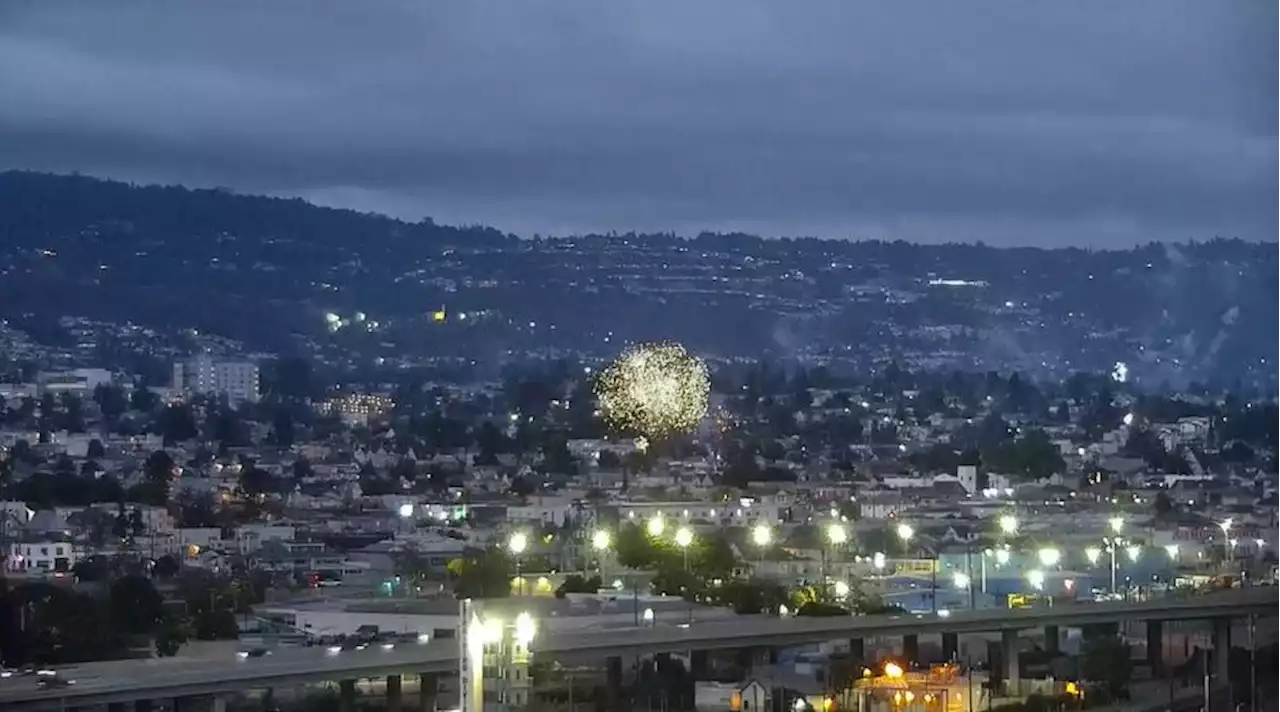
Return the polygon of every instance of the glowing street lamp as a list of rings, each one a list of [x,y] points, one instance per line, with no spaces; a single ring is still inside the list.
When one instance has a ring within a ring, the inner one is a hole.
[[[1038,559],[1042,566],[1047,568],[1051,568],[1055,566],[1060,562],[1061,554],[1059,550],[1052,547],[1041,548],[1037,553]]]
[[[652,517],[647,521],[646,528],[647,533],[652,537],[656,538],[661,537],[665,529],[665,519],[659,514]]]
[[[754,526],[751,533],[753,544],[762,549],[769,546],[772,540],[772,533],[767,525],[762,523]]]
[[[1125,523],[1123,517],[1119,516],[1114,516],[1109,519],[1109,525],[1113,533],[1118,534],[1122,532]]]
[[[536,634],[536,623],[531,615],[527,612],[521,612],[517,617],[515,621],[515,640],[521,646],[527,648],[534,638]]]
[[[684,567],[687,572],[689,568],[689,546],[692,544],[694,537],[692,530],[686,527],[680,527],[675,534],[675,542],[683,550]]]
[[[998,525],[1001,532],[1006,535],[1017,534],[1019,523],[1015,515],[1009,514],[999,516]]]
[[[508,541],[508,549],[515,559],[515,565],[518,591],[518,595],[522,596],[524,592],[524,583],[522,573],[522,555],[528,547],[528,535],[522,532],[515,532],[510,537]]]
[[[1035,569],[1027,572],[1027,579],[1034,590],[1043,590],[1046,576],[1043,570]]]
[[[592,533],[591,540],[591,545],[596,554],[597,571],[598,571],[602,580],[604,579],[603,567],[604,563],[604,554],[608,550],[612,543],[612,538],[609,531],[601,529],[597,529]]]
[[[1234,524],[1234,520],[1231,516],[1217,524],[1224,534],[1225,553],[1228,561],[1232,561],[1234,557],[1234,545],[1231,544],[1228,535]]]
[[[825,590],[826,583],[828,579],[827,544],[836,547],[840,546],[846,543],[848,538],[847,532],[844,526],[839,523],[833,522],[826,527],[825,534],[826,543],[820,547],[822,584]]]
[[[1170,559],[1176,562],[1179,554],[1179,546],[1176,544],[1168,544],[1163,547]]]
[[[608,549],[611,544],[611,536],[609,532],[605,530],[595,530],[592,535],[591,542],[593,549],[598,552],[602,552]]]
[[[883,571],[886,565],[886,555],[882,552],[877,552],[872,556],[873,567],[878,571]]]
[[[904,522],[897,525],[896,530],[895,530],[898,537],[902,540],[904,544],[909,543],[912,538],[914,537],[915,531],[912,526]]]
[[[1085,554],[1087,559],[1091,565],[1096,565],[1101,555],[1101,550],[1097,547],[1090,546],[1085,549]]]
[[[1126,547],[1126,553],[1130,562],[1135,562],[1139,559],[1141,551],[1141,547],[1137,545],[1130,545]]]
[[[971,577],[966,573],[958,571],[954,575],[954,584],[957,589],[964,590],[971,588],[972,582]]]
[[[1011,559],[1011,551],[1007,548],[1000,548],[995,551],[995,556],[997,564],[1001,566],[1007,565]]]
[[[836,546],[842,545],[847,542],[847,533],[845,529],[842,525],[833,523],[827,529],[826,535],[829,543]]]
[[[511,535],[508,542],[508,550],[517,557],[524,553],[528,546],[528,538],[526,534],[522,532],[516,532]]]
[[[753,544],[757,547],[760,559],[760,566],[763,568],[765,553],[772,541],[772,532],[768,526],[763,523],[759,523],[752,528],[751,535]]]
[[[848,583],[842,580],[837,580],[834,585],[834,589],[835,593],[838,598],[844,598],[848,596],[850,592],[850,587]]]

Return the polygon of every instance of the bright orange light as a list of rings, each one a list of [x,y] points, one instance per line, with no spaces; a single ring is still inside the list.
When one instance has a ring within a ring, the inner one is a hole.
[[[903,677],[904,671],[898,664],[890,661],[885,663],[884,668],[884,674],[886,677],[895,679]]]
[[[433,312],[432,317],[433,321],[437,323],[442,323],[447,319],[447,314],[444,309]]]

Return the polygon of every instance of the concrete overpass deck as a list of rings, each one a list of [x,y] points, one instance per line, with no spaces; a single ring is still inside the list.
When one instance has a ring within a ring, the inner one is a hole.
[[[564,660],[588,657],[598,662],[605,657],[677,651],[794,646],[843,638],[940,633],[968,633],[1025,629],[1048,625],[1066,627],[1134,620],[1192,620],[1256,615],[1275,617],[1280,600],[1276,587],[1234,590],[1186,599],[1169,598],[1138,602],[1082,603],[1042,609],[965,611],[944,616],[916,615],[803,618],[743,617],[735,621],[696,623],[690,626],[651,627],[548,635],[533,642],[536,653]],[[321,648],[281,650],[270,656],[251,659],[107,662],[67,667],[64,674],[76,684],[56,689],[38,690],[35,679],[18,677],[0,681],[0,708],[14,712],[152,699],[237,693],[247,689],[300,685],[348,679],[424,673],[449,673],[457,670],[459,640],[440,640],[423,644],[405,643],[388,650],[378,646],[332,654]]]

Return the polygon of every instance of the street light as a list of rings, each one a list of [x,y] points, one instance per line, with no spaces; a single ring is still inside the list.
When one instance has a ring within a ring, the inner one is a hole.
[[[1224,535],[1224,539],[1225,553],[1228,563],[1231,563],[1234,557],[1234,546],[1230,544],[1229,533],[1234,523],[1233,517],[1229,517],[1218,524]]]
[[[521,646],[527,648],[534,638],[536,634],[536,624],[532,616],[526,612],[521,612],[517,617],[515,623],[515,640]]]
[[[1047,547],[1038,550],[1038,559],[1042,565],[1047,568],[1051,568],[1057,565],[1061,558],[1061,553],[1057,548]]]
[[[971,576],[963,572],[957,571],[954,575],[954,582],[956,589],[965,590],[970,588],[972,584]]]
[[[827,529],[827,540],[833,545],[838,546],[847,542],[847,533],[845,529],[842,525],[833,523]]]
[[[995,557],[998,565],[1002,566],[1009,564],[1011,557],[1010,549],[1002,547],[995,551]]]
[[[1122,532],[1124,525],[1124,519],[1120,516],[1114,516],[1109,519],[1109,525],[1113,533],[1118,534]]]
[[[592,535],[591,541],[593,549],[598,552],[602,552],[608,549],[611,543],[611,536],[609,532],[605,530],[596,530]]]
[[[1096,565],[1101,555],[1101,550],[1097,547],[1090,546],[1085,549],[1085,554],[1087,559],[1091,565]]]
[[[665,521],[661,514],[657,514],[650,518],[646,525],[646,532],[652,537],[656,538],[661,537],[665,529]]]
[[[999,516],[998,525],[1001,532],[1006,535],[1012,535],[1017,533],[1019,523],[1015,515],[1009,514]]]
[[[751,534],[752,542],[758,549],[760,560],[760,566],[762,569],[766,550],[770,546],[772,539],[772,532],[768,526],[762,523],[758,523],[753,528]]]
[[[896,530],[897,536],[907,545],[914,536],[915,532],[912,526],[904,522],[897,525]]]
[[[825,536],[826,542],[834,547],[842,545],[846,542],[848,537],[844,526],[838,523],[831,523],[826,529]],[[827,546],[823,545],[820,550],[821,556],[821,562],[822,588],[825,596],[825,589],[828,579]]]
[[[688,550],[693,541],[694,537],[692,530],[682,526],[675,532],[675,543],[683,550],[684,564],[685,571],[688,571],[689,567]]]
[[[764,548],[770,545],[772,538],[772,533],[768,526],[762,523],[754,526],[752,530],[752,541],[757,547]]]
[[[1027,579],[1031,586],[1036,590],[1043,590],[1045,579],[1045,573],[1037,568],[1027,573]]]
[[[591,540],[591,545],[596,553],[597,572],[599,572],[602,582],[604,577],[603,566],[605,553],[611,545],[611,536],[608,530],[598,529],[592,533]]]
[[[1176,544],[1168,544],[1163,547],[1169,558],[1175,562],[1177,561],[1179,552],[1179,546]]]
[[[514,555],[518,590],[518,595],[522,596],[524,591],[523,587],[522,566],[521,556],[528,547],[528,538],[526,534],[522,532],[515,532],[510,537],[508,543],[508,550]]]
[[[1130,545],[1126,547],[1126,553],[1130,562],[1136,562],[1140,556],[1141,548],[1139,545]]]

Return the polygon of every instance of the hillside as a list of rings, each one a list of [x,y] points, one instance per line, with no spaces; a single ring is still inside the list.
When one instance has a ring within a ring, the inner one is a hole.
[[[624,340],[676,337],[703,351],[724,356],[800,356],[870,363],[892,358],[929,366],[1060,371],[1106,368],[1121,359],[1150,379],[1228,378],[1275,371],[1277,255],[1275,246],[1231,240],[1103,252],[816,240],[765,240],[743,235],[704,235],[687,240],[665,235],[590,236],[556,240],[523,240],[485,228],[455,228],[223,191],[132,185],[83,177],[0,172],[0,317],[37,324],[69,314],[118,323],[131,322],[164,330],[194,328],[235,338],[262,349],[343,348],[372,358],[416,354],[489,358],[551,348],[613,353]],[[328,313],[366,325],[329,334]],[[444,305],[450,313],[447,325],[434,324],[430,314]]]

